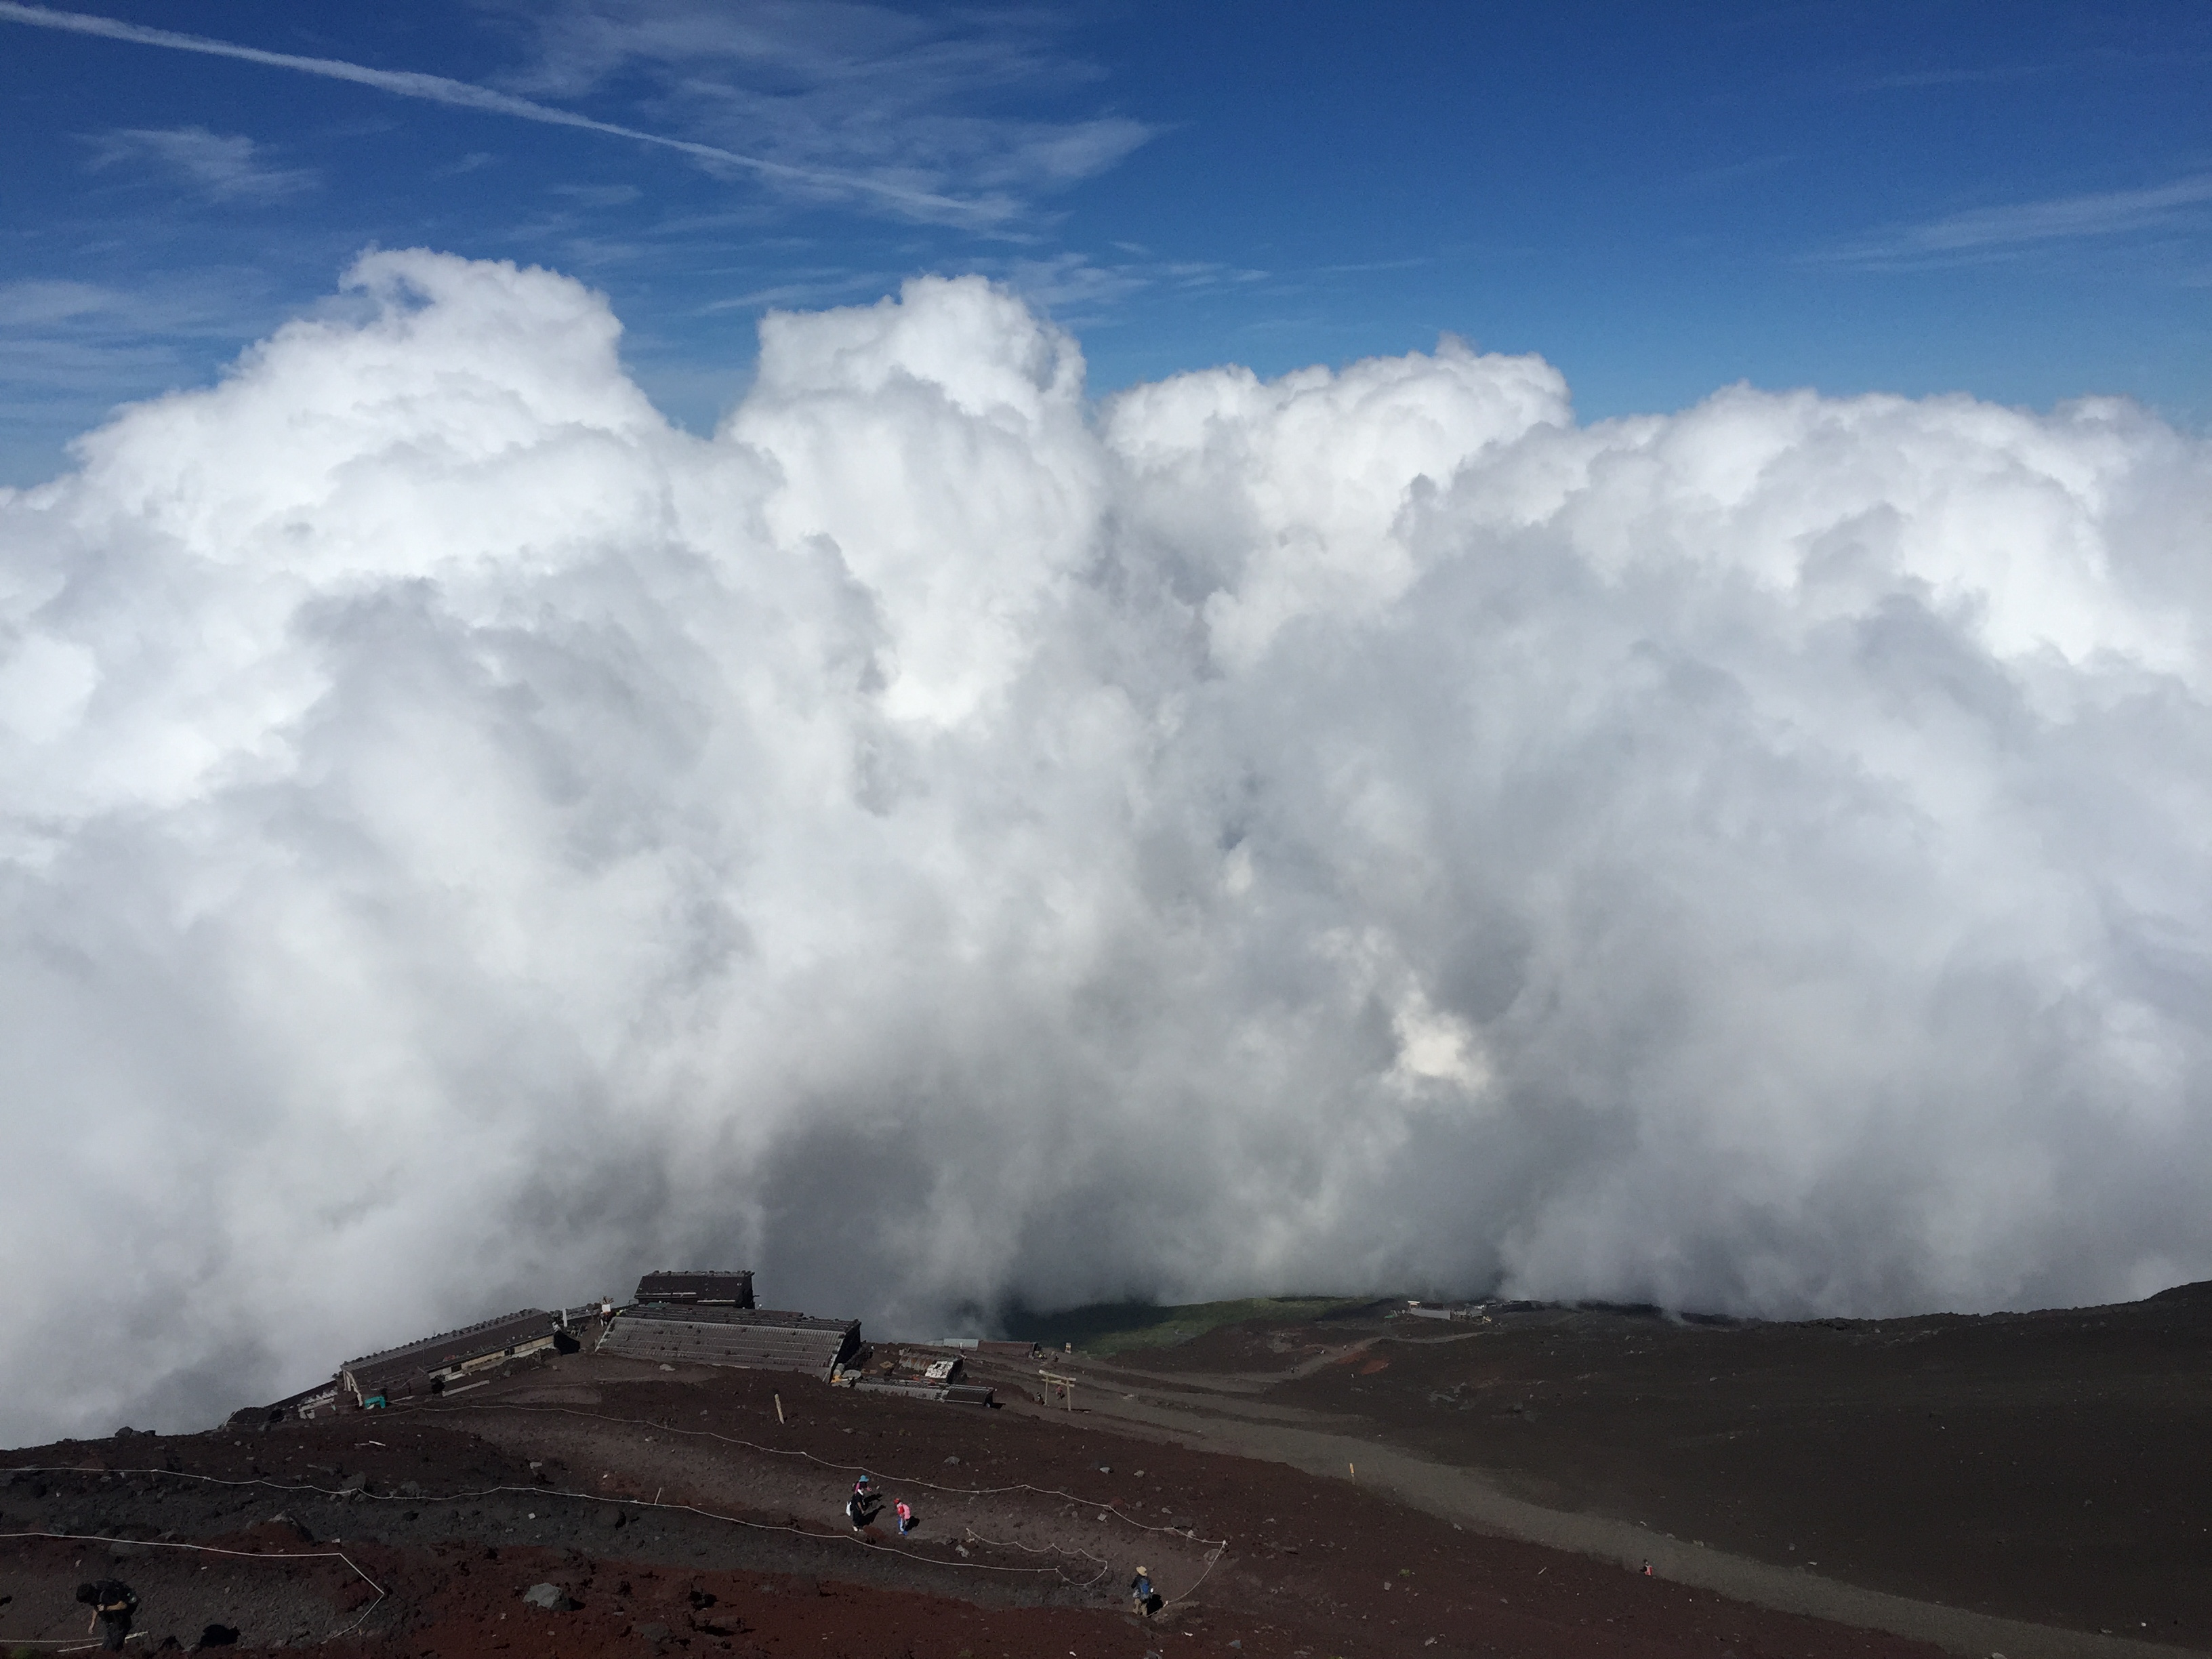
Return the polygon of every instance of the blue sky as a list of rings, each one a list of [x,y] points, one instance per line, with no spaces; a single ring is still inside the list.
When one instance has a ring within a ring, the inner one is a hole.
[[[2037,407],[2082,393],[2128,393],[2195,429],[2212,414],[2212,7],[2188,3],[1573,5],[1245,3],[913,7],[698,0],[518,0],[307,8],[263,0],[124,0],[81,10],[1,4],[0,482],[33,482],[64,465],[64,444],[117,403],[206,380],[243,345],[325,297],[361,248],[416,245],[555,266],[606,289],[625,322],[633,369],[668,413],[703,430],[744,388],[760,311],[872,301],[914,272],[982,270],[1012,284],[1080,335],[1096,391],[1230,360],[1267,372],[1431,346],[1441,331],[1559,363],[1585,417],[1680,407],[1728,383],[1973,394]]]

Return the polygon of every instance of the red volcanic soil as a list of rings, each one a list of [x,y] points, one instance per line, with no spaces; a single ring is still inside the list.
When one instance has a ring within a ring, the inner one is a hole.
[[[581,1354],[526,1367],[460,1399],[260,1430],[64,1443],[0,1456],[0,1645],[83,1638],[77,1579],[119,1576],[142,1595],[140,1648],[318,1644],[339,1651],[416,1656],[716,1654],[1017,1659],[1017,1656],[1328,1655],[1699,1656],[1699,1659],[1842,1659],[1936,1651],[1894,1637],[1744,1605],[1578,1555],[1470,1531],[1346,1480],[1164,1441],[1139,1425],[1104,1425],[1096,1414],[916,1403],[774,1373],[659,1368]],[[914,1536],[852,1536],[840,1512],[853,1475],[864,1468],[922,1516]],[[1151,1623],[1126,1611],[1126,1584],[1141,1563],[1170,1599]]]

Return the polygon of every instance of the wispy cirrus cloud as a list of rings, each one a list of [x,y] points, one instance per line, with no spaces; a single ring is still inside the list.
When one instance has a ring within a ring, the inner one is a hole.
[[[118,308],[123,298],[113,290],[82,282],[65,280],[33,280],[0,284],[0,328],[47,326],[112,312]]]
[[[860,198],[910,218],[980,227],[999,223],[1013,216],[1018,204],[1000,192],[956,198],[884,172],[848,171],[744,153],[726,147],[594,118],[489,87],[426,72],[387,70],[341,60],[283,52],[96,15],[0,0],[0,21],[77,33],[137,45],[224,58],[357,84],[402,97],[608,136],[682,153],[707,166],[814,198]]]
[[[201,125],[168,129],[121,129],[91,136],[92,167],[98,171],[135,163],[146,164],[213,201],[271,204],[317,187],[320,177],[313,169],[271,166],[252,137],[216,133]]]
[[[2081,194],[1967,210],[1923,222],[1894,227],[1817,256],[1817,261],[1873,268],[1912,266],[2007,257],[2040,244],[2112,237],[2187,224],[2212,203],[2212,173],[2198,173],[2150,187]]]
[[[1121,301],[1141,292],[1192,293],[1256,284],[1269,280],[1270,272],[1208,261],[1176,261],[1158,258],[1142,248],[1124,248],[1138,257],[1106,263],[1074,250],[1046,256],[978,260],[981,272],[1061,320],[1096,321]],[[766,310],[815,309],[877,297],[898,284],[898,274],[890,268],[827,265],[787,270],[776,280],[748,286],[704,302],[697,310],[703,316]]]
[[[2051,72],[2054,64],[2015,64],[1988,66],[1936,67],[1884,74],[1852,82],[1846,90],[1859,93],[1925,89],[1942,87],[2004,84],[2035,77]]]
[[[658,118],[701,138],[799,165],[863,170],[932,190],[998,191],[1024,201],[1108,171],[1155,134],[1151,125],[1107,111],[1073,118],[1038,117],[1035,100],[1103,79],[1103,70],[1062,49],[1065,20],[1042,9],[954,10],[927,16],[846,0],[770,0],[738,9],[697,0],[558,0],[552,4],[487,0],[486,10],[508,19],[527,43],[528,64],[508,81],[521,94],[573,99],[618,88],[648,100]]]
[[[584,208],[611,208],[625,206],[640,199],[642,193],[636,185],[627,184],[604,185],[562,184],[550,186],[551,192],[567,198]]]

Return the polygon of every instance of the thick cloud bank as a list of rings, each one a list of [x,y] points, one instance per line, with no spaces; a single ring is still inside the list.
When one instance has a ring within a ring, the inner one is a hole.
[[[580,1298],[655,1265],[750,1264],[771,1298],[928,1334],[1007,1304],[1272,1291],[1488,1288],[1781,1314],[1972,1308],[2121,1297],[2212,1272],[2212,572],[2208,449],[2123,404],[2081,403],[2044,418],[1972,402],[1725,392],[1680,415],[1578,427],[1552,368],[1459,348],[1263,382],[1237,368],[1193,374],[1090,405],[1075,344],[979,280],[915,282],[895,303],[769,322],[756,386],[711,441],[672,431],[624,375],[604,301],[560,276],[410,252],[365,258],[343,301],[251,351],[222,385],[135,407],[82,441],[79,471],[0,501],[0,1227],[14,1305],[0,1336],[0,1434],[190,1420],[307,1381],[345,1355],[520,1303]]]

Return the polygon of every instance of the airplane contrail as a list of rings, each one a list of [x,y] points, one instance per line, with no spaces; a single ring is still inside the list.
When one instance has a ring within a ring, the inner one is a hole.
[[[744,169],[764,179],[871,195],[917,216],[980,224],[996,222],[1008,216],[1010,205],[1000,199],[964,200],[833,170],[798,167],[597,119],[463,81],[423,72],[380,70],[341,60],[279,52],[93,15],[0,0],[0,20],[245,62],[360,84],[404,97],[624,138]]]

